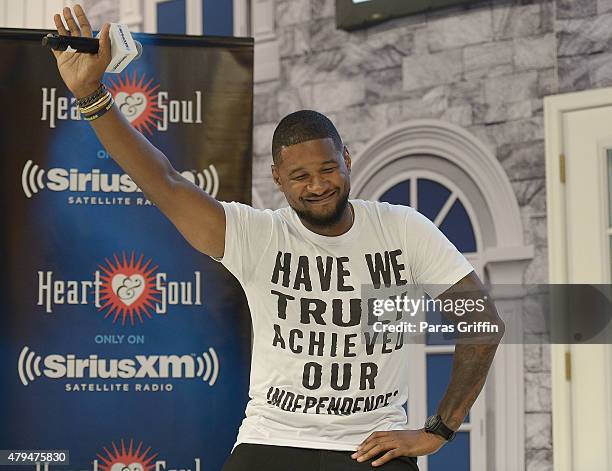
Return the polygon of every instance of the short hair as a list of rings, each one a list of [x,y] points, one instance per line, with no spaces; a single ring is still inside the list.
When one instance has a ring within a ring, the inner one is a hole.
[[[336,128],[329,118],[318,112],[311,110],[301,110],[292,113],[284,117],[277,126],[274,132],[272,142],[272,154],[274,164],[278,164],[279,158],[283,147],[287,147],[311,140],[320,139],[331,138],[338,151],[342,150],[343,145],[339,134]]]

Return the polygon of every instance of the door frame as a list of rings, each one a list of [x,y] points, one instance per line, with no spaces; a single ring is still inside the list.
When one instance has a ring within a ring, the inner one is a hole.
[[[567,258],[566,209],[565,163],[563,139],[563,113],[607,106],[612,106],[612,88],[599,89],[544,97],[546,184],[547,226],[549,283],[554,284],[568,283],[569,278]],[[551,367],[553,446],[553,459],[555,471],[572,471],[572,427],[571,384],[565,375],[571,366],[570,345],[551,344]]]

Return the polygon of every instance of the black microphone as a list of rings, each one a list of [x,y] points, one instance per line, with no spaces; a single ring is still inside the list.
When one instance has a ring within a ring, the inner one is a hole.
[[[134,40],[126,25],[111,23],[109,30],[109,37],[111,45],[111,60],[105,72],[116,73],[121,72],[132,60],[137,59],[141,56],[143,48],[140,42]],[[99,38],[75,36],[66,36],[50,33],[42,38],[42,45],[51,49],[60,51],[96,54],[99,50]]]
[[[95,54],[99,51],[99,39],[95,38],[87,37],[63,36],[55,34],[50,34],[42,38],[42,45],[55,50],[66,51],[69,47],[75,52],[81,52]]]
[[[54,50],[66,51],[69,47],[73,50],[69,52],[79,52],[97,54],[99,49],[99,38],[83,37],[65,36],[54,34],[49,34],[42,39],[42,45]],[[138,59],[142,53],[142,44],[138,41],[134,41],[138,52],[136,56],[133,60]]]

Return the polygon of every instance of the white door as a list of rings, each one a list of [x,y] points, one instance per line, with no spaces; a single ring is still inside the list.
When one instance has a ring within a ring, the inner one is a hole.
[[[609,203],[612,182],[609,177],[612,173],[612,106],[564,113],[564,122],[567,210],[568,283],[588,283],[599,284],[610,283],[610,246],[612,239],[612,219],[610,215],[612,207]],[[612,469],[612,461],[609,455],[609,442],[612,435],[612,423],[609,404],[612,398],[608,382],[612,376],[608,359],[610,344],[603,343],[594,345],[571,345],[571,389],[573,461],[573,470]]]
[[[546,177],[550,179],[559,178],[559,186],[554,180],[548,183],[549,211],[549,242],[553,247],[551,251],[551,281],[572,284],[607,284],[611,283],[612,210],[612,94],[611,90],[568,95],[556,120],[559,128],[559,173],[552,171]],[[609,334],[597,339],[598,344],[556,346],[557,362],[553,356],[553,393],[553,423],[557,422],[553,439],[555,451],[555,469],[581,471],[612,469],[612,351]],[[553,170],[554,155],[547,154],[547,169]],[[560,359],[561,347],[568,353],[564,357],[567,364],[562,365]],[[559,370],[563,367],[566,372],[560,379]],[[603,106],[596,106],[598,95]],[[549,134],[546,138],[553,139],[557,138]],[[555,119],[551,112],[547,118]]]
[[[612,241],[612,227],[608,200],[610,196],[609,182],[610,161],[612,154],[612,106],[575,111],[564,113],[564,125],[566,184],[568,263],[568,283],[610,283],[610,241]]]

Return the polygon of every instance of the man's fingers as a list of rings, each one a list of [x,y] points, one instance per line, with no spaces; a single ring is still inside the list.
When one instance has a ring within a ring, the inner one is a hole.
[[[390,450],[381,457],[372,462],[372,466],[380,466],[393,459],[399,456],[400,456],[399,449],[395,448]]]
[[[81,6],[78,4],[74,6],[74,10],[80,26],[82,33],[83,37],[92,37],[92,31],[91,26]]]
[[[80,30],[75,20],[69,7],[65,7],[63,10],[64,18],[66,21],[69,30],[71,35],[74,36],[79,36],[81,35]]]
[[[362,448],[368,443],[374,439],[379,438],[385,437],[389,433],[387,432],[373,432],[359,445],[358,450]]]
[[[362,462],[374,457],[380,454],[385,451],[395,448],[396,444],[393,442],[385,442],[381,443],[377,443],[366,452],[357,457],[357,462]]]
[[[364,454],[365,454],[375,447],[380,445],[382,446],[386,446],[390,444],[396,442],[391,438],[386,439],[382,438],[379,438],[381,439],[374,440],[369,442],[365,445],[358,451],[356,452],[356,456],[358,457]]]
[[[372,433],[363,441],[361,443],[357,448],[357,450],[359,450],[364,447],[365,443],[366,444],[372,439],[376,432]]]
[[[358,456],[357,459],[358,462],[362,462],[372,457],[376,456],[384,451],[383,446],[379,444],[374,444],[374,446],[373,446]]]
[[[64,36],[69,36],[70,34],[68,30],[66,29],[62,19],[61,15],[57,14],[55,14],[53,18],[58,34]],[[57,60],[63,52],[64,51],[60,51],[52,49],[51,50],[51,51]]]
[[[66,36],[70,35],[69,31],[66,28],[61,17],[61,15],[55,13],[54,18],[54,22],[59,35]]]
[[[99,43],[98,56],[105,59],[109,59],[111,50],[111,47],[109,35],[110,23],[105,23],[102,28],[100,34],[100,39]]]

